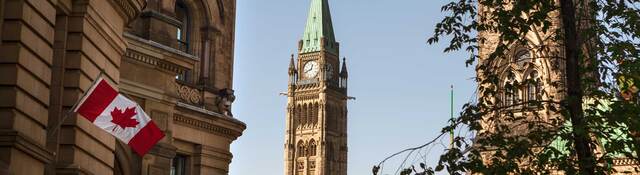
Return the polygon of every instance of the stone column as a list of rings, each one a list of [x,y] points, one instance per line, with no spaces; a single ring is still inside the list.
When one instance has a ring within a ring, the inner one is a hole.
[[[43,174],[46,165],[52,161],[53,155],[45,148],[48,120],[48,114],[51,79],[51,68],[53,55],[54,27],[56,15],[55,5],[50,1],[0,0],[0,59],[0,100],[0,135],[0,163],[7,164],[9,173],[16,174]]]
[[[79,0],[75,1],[55,1],[69,7],[68,17],[59,17],[61,25],[66,25],[66,31],[64,26],[60,26],[56,32],[56,38],[65,43],[65,48],[55,48],[63,51],[56,54],[54,78],[56,85],[51,87],[55,90],[60,88],[62,92],[54,91],[52,99],[61,100],[51,104],[58,104],[61,110],[52,109],[53,117],[58,116],[59,121],[50,123],[62,123],[59,129],[53,129],[50,140],[50,148],[56,149],[56,160],[53,164],[54,169],[49,169],[47,173],[54,174],[113,174],[115,166],[116,141],[114,137],[98,128],[80,116],[75,115],[64,118],[66,114],[64,109],[70,109],[83,95],[89,88],[94,80],[100,76],[114,83],[119,85],[120,75],[119,67],[127,45],[123,37],[124,28],[141,10],[145,3],[145,0],[114,0],[110,1],[96,0]],[[49,126],[55,128],[59,126]]]

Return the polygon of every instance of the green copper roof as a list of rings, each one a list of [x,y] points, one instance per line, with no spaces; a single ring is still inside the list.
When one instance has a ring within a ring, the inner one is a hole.
[[[306,53],[320,51],[321,49],[321,38],[324,38],[325,42],[324,42],[326,51],[337,53],[337,45],[334,34],[328,1],[329,0],[311,0],[311,5],[304,33],[302,39],[302,43],[300,53]]]
[[[628,134],[629,132],[628,126],[627,128],[625,124],[617,124],[618,127],[614,127],[605,123],[600,127],[604,129],[600,132],[607,133],[608,137],[597,137],[600,145],[598,146],[603,146],[611,141],[615,142],[618,141],[631,141],[632,137]],[[572,152],[565,146],[572,146],[568,145],[569,141],[557,136],[549,146],[559,151],[564,155],[568,155]],[[602,111],[607,111],[611,110],[610,106],[613,102],[606,100],[598,100],[599,104],[596,106],[597,110]],[[567,120],[565,123],[563,128],[560,132],[566,135],[572,131],[572,126],[571,122]],[[590,105],[596,103],[595,100],[586,99],[583,108],[587,109],[591,107]],[[613,152],[611,157],[618,158],[623,158],[627,156],[623,153],[617,152]],[[636,154],[630,147],[625,146],[624,150],[629,153]],[[602,115],[598,113],[595,115]]]

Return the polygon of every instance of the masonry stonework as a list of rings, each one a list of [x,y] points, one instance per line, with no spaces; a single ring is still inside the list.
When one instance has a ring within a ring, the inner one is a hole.
[[[347,82],[348,76],[345,58],[341,62],[339,58],[339,44],[335,39],[329,7],[328,0],[311,0],[311,6],[305,30],[303,36],[298,45],[298,56],[297,61],[291,56],[289,68],[288,102],[287,104],[284,152],[285,166],[284,175],[347,175],[347,99]]]
[[[232,116],[231,105],[235,98],[232,85],[233,50],[235,26],[235,0],[159,0],[155,1],[137,0],[0,0],[0,100],[0,163],[9,167],[8,172],[15,174],[126,174],[227,174],[232,157],[229,145],[242,134],[247,125]],[[117,85],[119,91],[139,103],[164,132],[167,136],[143,157],[136,156],[126,145],[82,118],[68,112],[97,77],[103,77]]]

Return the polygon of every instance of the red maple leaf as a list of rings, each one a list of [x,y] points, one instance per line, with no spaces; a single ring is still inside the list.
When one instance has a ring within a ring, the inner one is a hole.
[[[111,113],[112,118],[111,122],[117,125],[123,129],[126,129],[126,127],[130,127],[134,128],[140,123],[134,118],[132,117],[137,114],[135,110],[136,108],[137,107],[126,108],[123,112],[120,108],[119,110],[116,106]]]

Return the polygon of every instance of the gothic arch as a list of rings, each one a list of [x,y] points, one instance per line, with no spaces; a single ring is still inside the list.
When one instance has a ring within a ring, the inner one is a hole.
[[[319,105],[317,102],[313,104],[312,113],[311,122],[310,120],[311,125],[315,126],[313,127],[317,126],[318,122],[319,110]]]
[[[312,111],[311,109],[312,105],[308,103],[306,104],[305,105],[305,114],[303,119],[304,121],[304,126],[308,126],[310,124],[309,120],[310,122],[311,114],[312,114],[311,111]]]
[[[500,83],[502,103],[506,106],[510,106],[519,103],[522,99],[521,94],[521,88],[519,87],[520,81],[519,77],[521,77],[521,75],[516,71],[512,69],[507,69],[507,70],[503,72],[500,76]]]
[[[309,150],[308,155],[311,156],[316,156],[317,150],[317,145],[315,140],[313,139],[312,138],[309,142]]]
[[[542,100],[543,97],[545,93],[544,90],[544,82],[541,75],[539,71],[532,69],[533,70],[528,70],[525,75],[528,82],[525,84],[526,90],[526,99],[527,101],[536,100]]]
[[[295,112],[293,118],[294,121],[293,124],[294,127],[298,127],[301,126],[301,122],[302,122],[300,118],[302,116],[303,112],[303,106],[299,104],[297,104],[295,108]]]
[[[303,104],[302,110],[302,114],[300,116],[300,122],[301,120],[300,126],[303,127],[307,124],[307,117],[309,112],[307,111],[309,111],[308,106],[308,104]]]
[[[295,157],[305,157],[305,145],[303,141],[301,140],[299,140],[296,147],[297,151],[295,152],[297,152],[297,156]]]

